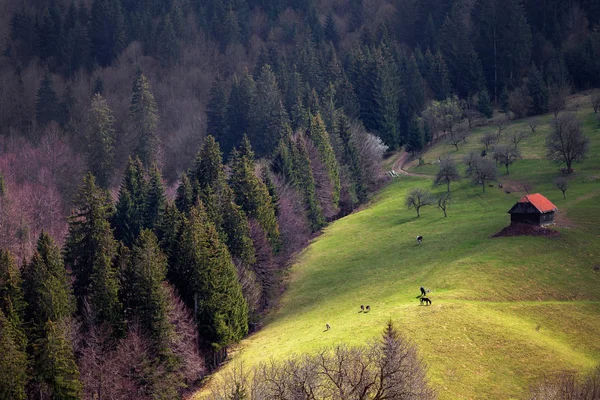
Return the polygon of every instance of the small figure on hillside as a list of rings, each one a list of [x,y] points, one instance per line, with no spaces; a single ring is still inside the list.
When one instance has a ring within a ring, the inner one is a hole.
[[[423,240],[423,236],[419,235],[416,238],[418,246],[419,245],[421,244]]]
[[[426,296],[426,291],[424,287],[422,285],[420,288],[421,296],[423,296],[421,297]]]
[[[425,297],[421,297],[420,302],[421,305],[425,304],[426,305],[431,305],[431,300],[429,298]]]
[[[370,305],[367,305],[366,308],[366,312],[369,312],[370,310]]]
[[[331,328],[330,324],[328,323],[326,323],[326,330],[330,330]]]
[[[361,308],[361,312],[364,312],[365,308],[364,305],[361,305],[360,308]]]

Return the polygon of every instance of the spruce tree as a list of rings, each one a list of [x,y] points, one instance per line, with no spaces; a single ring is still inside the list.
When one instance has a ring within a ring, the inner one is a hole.
[[[22,339],[23,335],[11,322],[5,315],[3,309],[0,308],[0,398],[4,399],[19,400],[26,400],[26,395],[25,388],[28,381],[27,370],[28,364],[27,357]]]
[[[158,349],[165,350],[168,345],[171,328],[167,316],[168,300],[166,288],[163,284],[166,278],[167,270],[167,258],[161,251],[156,236],[150,230],[142,230],[131,252],[130,262],[123,273],[124,277],[124,296],[125,316],[127,320],[138,320],[144,332],[151,338]]]
[[[340,179],[339,165],[336,158],[331,144],[330,137],[319,114],[316,114],[311,117],[308,131],[307,132],[309,137],[316,147],[319,153],[319,157],[325,166],[333,188],[332,197],[333,204],[337,206],[339,203],[341,186]]]
[[[157,106],[153,94],[151,93],[148,81],[140,69],[138,69],[134,80],[129,109],[129,120],[128,122],[130,139],[134,141],[134,154],[139,157],[144,167],[148,168],[157,161],[157,157],[159,142],[157,134],[158,120],[159,122]]]
[[[226,113],[228,100],[224,84],[220,77],[217,77],[213,83],[209,94],[210,98],[206,108],[207,120],[207,134],[214,136],[223,147],[231,138],[228,138]],[[239,91],[239,88],[234,89]]]
[[[336,27],[334,18],[332,13],[330,12],[327,16],[325,23],[324,32],[323,31],[325,40],[332,43],[337,48],[340,39],[338,31]]]
[[[69,219],[69,232],[65,246],[65,262],[74,276],[73,289],[79,305],[81,307],[86,296],[90,294],[95,263],[98,258],[98,252],[103,249],[100,243],[106,232],[106,223],[114,213],[114,207],[109,193],[97,186],[93,175],[87,174],[73,203],[74,210]]]
[[[20,272],[11,254],[7,251],[0,249],[0,309],[8,320],[16,327],[20,327],[23,321],[23,315],[25,304],[21,284],[21,279]]]
[[[548,90],[541,72],[537,69],[535,65],[532,65],[529,71],[527,82],[527,88],[529,95],[532,99],[532,114],[537,115],[548,112]]]
[[[248,332],[248,309],[239,284],[235,267],[225,245],[219,240],[219,236],[214,225],[208,218],[200,202],[196,207],[191,210],[189,217],[184,224],[183,232],[177,248],[176,283],[184,300],[194,311],[194,318],[197,324],[200,336],[205,342],[205,346],[217,354],[221,354],[230,345],[240,340]]]
[[[144,175],[144,169],[139,158],[132,159],[130,158],[128,162],[119,192],[119,197],[116,206],[116,212],[112,220],[112,223],[115,229],[115,238],[121,241],[130,248],[146,223],[146,209],[148,184]]]
[[[54,88],[52,80],[49,74],[47,72],[43,79],[42,79],[36,92],[35,111],[35,115],[37,126],[44,128],[51,120],[60,121],[60,106],[58,96]]]
[[[252,109],[255,102],[256,94],[256,83],[246,68],[241,78],[235,76],[233,80],[232,86],[226,109],[227,133],[225,137],[217,137],[224,154],[228,155],[234,147],[238,146],[244,134],[249,132],[253,120]]]
[[[124,20],[120,1],[116,0],[94,0],[91,7],[90,32],[91,46],[92,54],[96,61],[101,67],[105,67],[111,64],[117,57],[125,45],[125,31]]]
[[[441,101],[444,100],[451,95],[451,86],[447,66],[442,53],[438,50],[434,55],[428,51],[426,55],[429,66],[429,72],[428,81],[436,99]]]
[[[69,280],[60,249],[47,233],[42,232],[37,243],[37,248],[30,263],[25,266],[22,273],[24,296],[27,300],[25,318],[30,329],[30,339],[42,338],[47,321],[59,321],[71,316],[75,310],[75,304]]]
[[[109,188],[114,166],[115,131],[113,127],[114,123],[114,119],[111,111],[106,101],[98,92],[93,98],[90,109],[86,112],[85,119],[85,134],[87,142],[86,151],[87,158],[90,171],[97,179],[98,185],[103,188]]]
[[[361,166],[359,153],[352,136],[347,118],[345,115],[341,115],[338,120],[337,128],[340,139],[343,155],[344,162],[349,168],[353,190],[358,201],[361,203],[365,201],[367,197],[367,191],[364,182],[363,172]]]
[[[171,67],[179,61],[180,53],[179,44],[173,24],[171,20],[171,17],[168,13],[165,17],[161,27],[157,45],[158,51],[158,58],[163,68]]]
[[[190,181],[188,174],[184,173],[181,176],[179,185],[177,189],[176,194],[175,204],[178,210],[183,213],[188,213],[194,205],[195,199],[193,187]]]
[[[485,89],[478,93],[477,97],[478,101],[476,107],[479,112],[487,118],[492,118],[493,114],[493,110],[490,98],[488,93]]]
[[[274,250],[277,250],[280,244],[279,237],[279,229],[272,201],[267,188],[263,181],[255,175],[255,168],[254,155],[248,138],[244,137],[240,149],[233,152],[231,164],[231,170],[230,185],[235,197],[235,201],[242,209],[250,219],[256,219],[267,234]]]
[[[34,350],[35,366],[36,375],[35,379],[43,382],[49,387],[54,399],[71,400],[79,400],[82,396],[82,386],[80,381],[79,372],[73,351],[73,345],[70,339],[70,334],[67,323],[61,321],[55,322],[52,320],[48,320],[44,327],[45,334],[34,342],[33,346]]]
[[[145,228],[147,229],[154,230],[160,223],[166,207],[166,195],[160,171],[156,165],[151,168],[147,188],[145,210]]]

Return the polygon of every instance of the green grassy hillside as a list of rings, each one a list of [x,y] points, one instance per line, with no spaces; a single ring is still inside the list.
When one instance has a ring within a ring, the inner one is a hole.
[[[513,190],[509,195],[496,186],[483,193],[467,179],[452,185],[453,202],[445,219],[441,211],[433,206],[423,208],[420,217],[404,206],[405,195],[412,187],[425,187],[440,195],[444,187],[431,188],[431,180],[414,177],[400,177],[380,192],[366,209],[334,223],[301,254],[290,272],[288,289],[278,310],[271,313],[261,331],[242,342],[234,357],[247,365],[273,358],[280,359],[292,353],[310,352],[341,341],[354,345],[362,344],[380,333],[389,318],[417,344],[441,399],[493,399],[524,398],[530,384],[545,374],[568,369],[586,372],[600,362],[600,272],[592,268],[600,263],[600,130],[595,113],[585,105],[576,109],[592,142],[588,160],[578,165],[565,201],[552,182],[559,167],[544,159],[544,138],[550,127],[550,116],[541,118],[538,130],[521,144],[525,158],[512,165],[508,177],[501,168],[498,179]],[[559,209],[558,238],[527,237],[489,238],[509,223],[507,211],[523,194],[523,184],[546,195]],[[479,136],[495,127],[477,129],[459,151],[446,144],[438,144],[424,156],[427,162],[447,153],[459,158],[472,149],[480,150]],[[420,306],[417,297],[421,285],[431,289],[432,307]],[[410,169],[425,174],[435,174],[435,164]],[[519,121],[507,127],[507,133],[526,125],[526,121]],[[360,304],[371,305],[371,313],[359,313]],[[414,237],[424,235],[424,243],[418,247]],[[325,323],[331,324],[331,330],[324,333]]]

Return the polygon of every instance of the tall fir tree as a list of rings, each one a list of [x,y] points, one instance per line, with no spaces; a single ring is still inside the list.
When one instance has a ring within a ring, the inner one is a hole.
[[[272,201],[267,188],[263,181],[255,174],[255,168],[254,155],[248,138],[244,137],[240,149],[233,152],[231,164],[231,171],[230,184],[235,197],[235,201],[242,209],[250,219],[256,219],[268,236],[272,247],[276,252],[280,245],[279,229]]]
[[[157,50],[158,54],[158,58],[164,69],[172,66],[178,62],[180,57],[180,46],[170,14],[167,14],[164,19],[160,28],[160,33],[158,36]]]
[[[103,188],[109,188],[114,167],[115,130],[113,126],[115,121],[111,111],[105,99],[98,92],[93,97],[90,109],[87,111],[84,120],[85,134],[87,142],[86,151],[87,158],[90,171],[96,178],[99,186]]]
[[[5,399],[23,400],[27,399],[25,389],[29,378],[27,374],[28,362],[26,353],[22,341],[23,333],[19,331],[19,328],[14,326],[9,319],[5,316],[4,311],[0,308],[0,398]]]
[[[120,0],[94,0],[91,7],[90,34],[92,54],[98,64],[103,67],[110,65],[117,57],[125,45],[125,31],[124,20]]]
[[[148,181],[147,188],[145,206],[145,222],[144,227],[147,229],[154,230],[161,222],[162,217],[164,214],[166,206],[166,197],[165,190],[162,179],[161,173],[158,167],[155,165],[151,168]]]
[[[99,256],[98,254],[102,249],[100,242],[106,232],[106,223],[114,213],[114,207],[109,193],[97,186],[93,175],[87,174],[73,203],[74,210],[69,219],[69,231],[66,242],[64,256],[66,265],[70,268],[74,276],[73,289],[80,308],[83,306],[84,300],[90,294],[92,287],[92,278],[95,263]]]
[[[546,113],[548,110],[548,89],[541,73],[534,64],[529,68],[529,73],[527,81],[527,90],[532,100],[532,107],[531,112],[535,115]]]
[[[130,140],[134,141],[134,154],[139,157],[145,168],[148,168],[157,161],[159,143],[159,139],[157,135],[158,121],[159,121],[157,105],[153,95],[150,90],[149,84],[147,79],[138,67],[133,85],[129,109],[129,119],[128,124]]]
[[[364,202],[367,197],[367,189],[364,183],[363,171],[361,165],[359,152],[353,139],[349,123],[346,116],[342,114],[338,119],[337,132],[340,139],[342,150],[344,163],[349,167],[352,187],[357,200],[360,203]]]
[[[324,32],[323,32],[325,40],[332,43],[336,47],[338,46],[340,38],[333,16],[333,13],[330,12],[327,16],[325,23]]]
[[[320,160],[322,161],[326,168],[332,187],[332,200],[336,207],[339,203],[341,186],[340,179],[339,165],[332,147],[329,135],[319,114],[316,114],[311,117],[308,131],[307,132],[308,136],[316,147],[319,153]]]
[[[193,206],[195,201],[194,190],[189,177],[187,173],[183,173],[180,178],[179,185],[177,189],[176,194],[175,204],[178,210],[183,213],[188,213]]]
[[[125,174],[122,181],[116,206],[116,212],[112,220],[112,223],[115,229],[115,238],[131,248],[136,240],[139,234],[146,224],[146,210],[148,183],[144,175],[145,173],[141,160],[137,157],[134,159],[130,158],[126,167]]]
[[[256,84],[253,78],[246,68],[241,77],[235,76],[233,79],[231,90],[226,109],[227,135],[224,137],[217,137],[224,154],[228,155],[234,147],[238,146],[244,134],[248,133],[251,127],[252,119],[252,109],[256,96]]]
[[[227,127],[227,115],[226,117],[228,99],[224,83],[220,77],[217,77],[213,83],[209,94],[210,98],[206,111],[207,117],[207,134],[214,136],[216,139],[222,146],[229,141]],[[234,89],[239,91],[239,88]]]
[[[60,121],[60,106],[58,96],[54,88],[52,79],[48,73],[46,73],[43,79],[42,79],[36,92],[35,111],[35,117],[37,125],[43,128],[51,121]]]
[[[240,340],[248,331],[248,308],[237,278],[237,273],[226,247],[220,240],[215,226],[208,218],[200,202],[191,212],[185,223],[177,251],[176,283],[184,300],[194,311],[194,318],[198,327],[199,334],[208,350],[212,350],[218,362],[222,359],[228,346]]]

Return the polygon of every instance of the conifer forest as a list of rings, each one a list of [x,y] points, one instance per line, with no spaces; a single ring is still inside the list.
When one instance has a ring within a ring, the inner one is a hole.
[[[600,86],[600,0],[0,0],[0,399],[173,399],[185,397],[228,358],[229,348],[260,327],[267,312],[278,305],[290,261],[329,223],[359,209],[384,182],[384,156],[402,148],[416,157],[442,135],[451,136],[455,120],[490,118],[495,110],[522,117],[552,112],[571,93]],[[390,326],[385,340],[395,344],[396,335]],[[431,398],[426,389],[420,398]]]

